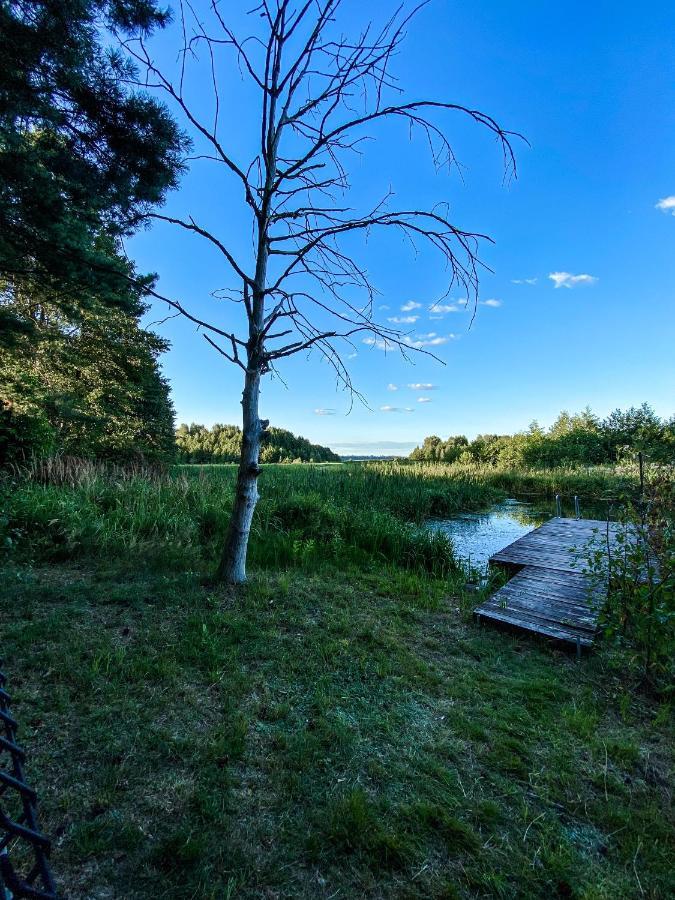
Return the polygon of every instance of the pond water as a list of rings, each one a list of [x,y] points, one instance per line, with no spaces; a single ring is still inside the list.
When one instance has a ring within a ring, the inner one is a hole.
[[[460,514],[449,519],[433,519],[426,522],[429,528],[445,532],[452,540],[457,556],[475,570],[482,572],[486,571],[489,558],[498,551],[543,523],[556,514],[555,501],[532,502],[516,499],[507,499],[484,512]],[[582,503],[581,514],[583,518],[605,518],[608,510]],[[574,516],[574,510],[563,507],[563,516]]]

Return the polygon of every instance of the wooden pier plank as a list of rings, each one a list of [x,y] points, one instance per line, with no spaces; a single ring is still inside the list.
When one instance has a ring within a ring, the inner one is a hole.
[[[573,573],[583,571],[586,557],[593,547],[604,548],[607,538],[607,523],[596,520],[582,520],[554,518],[518,539],[492,556],[490,560],[491,564],[511,566],[522,566],[529,565]],[[618,525],[611,523],[609,530],[610,547],[616,542]]]
[[[501,589],[473,611],[477,617],[513,626],[586,647],[591,647],[596,632],[599,613],[604,602],[605,589],[584,572],[586,558],[593,548],[605,548],[609,539],[610,549],[616,542],[618,526],[600,521],[554,518],[501,550],[490,559],[490,564],[519,570]]]

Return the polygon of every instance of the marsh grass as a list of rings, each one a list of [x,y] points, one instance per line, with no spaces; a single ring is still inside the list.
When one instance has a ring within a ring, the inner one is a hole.
[[[250,550],[252,565],[272,567],[303,565],[328,557],[360,563],[372,558],[400,562],[406,567],[445,575],[454,566],[450,544],[444,536],[419,527],[428,517],[447,517],[459,511],[478,510],[509,494],[531,494],[547,498],[560,491],[597,499],[615,494],[630,481],[630,474],[615,475],[608,467],[585,470],[516,471],[456,465],[384,462],[346,465],[266,465],[260,480],[261,501],[256,512]],[[84,461],[58,460],[37,464],[0,484],[4,499],[0,535],[3,547],[28,553],[35,561],[86,558],[100,554],[142,557],[145,563],[199,565],[201,561],[212,562],[225,532],[232,501],[236,471],[234,466],[179,466],[166,473],[110,468]]]
[[[638,488],[638,474],[636,466],[628,463],[621,466],[600,465],[590,466],[560,466],[548,468],[535,468],[456,463],[451,464],[410,462],[401,464],[413,472],[417,471],[420,477],[442,477],[471,484],[487,486],[513,496],[552,499],[557,493],[569,498],[576,495],[595,502],[620,498]]]
[[[226,529],[233,496],[235,473],[234,466],[183,466],[164,474],[107,470],[85,462],[79,472],[72,466],[39,469],[5,484],[4,546],[36,561],[86,559],[99,555],[140,558],[144,564],[196,566],[213,563]],[[425,529],[421,522],[431,515],[450,515],[459,510],[482,508],[502,495],[497,489],[472,481],[398,467],[330,466],[276,466],[265,467],[260,486],[262,498],[257,507],[250,547],[251,565],[270,568],[297,566],[307,568],[328,558],[344,562],[393,561],[406,568],[445,576],[456,567],[448,537]]]

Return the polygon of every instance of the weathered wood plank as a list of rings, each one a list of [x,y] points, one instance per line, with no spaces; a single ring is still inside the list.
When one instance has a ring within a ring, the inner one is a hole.
[[[490,563],[518,570],[510,581],[474,611],[477,618],[492,620],[586,647],[591,646],[597,629],[598,616],[605,599],[605,587],[584,573],[585,559],[591,548],[604,550],[608,540],[610,549],[615,545],[620,526],[599,521],[554,518],[501,550],[490,559]]]
[[[519,610],[529,615],[537,616],[567,623],[573,623],[596,630],[597,611],[589,608],[573,607],[568,604],[561,604],[549,599],[544,600],[522,593],[506,595],[500,592],[500,596],[495,603],[484,604],[477,608],[477,612],[494,609],[504,609]]]
[[[594,520],[582,520],[555,518],[507,546],[491,557],[490,563],[498,565],[507,565],[538,566],[572,573],[583,572],[591,548],[603,550],[607,539],[607,523]],[[620,526],[610,522],[609,533],[610,547],[616,543],[616,539]]]
[[[579,645],[583,647],[591,647],[593,642],[592,637],[575,633],[563,626],[543,622],[531,623],[503,612],[493,611],[482,614],[481,618],[490,619],[525,630],[529,630],[553,639],[576,644],[579,637]]]
[[[554,612],[549,615],[545,611],[536,612],[520,607],[498,606],[478,608],[476,612],[477,617],[498,618],[507,618],[512,621],[520,623],[521,627],[536,631],[542,625],[549,627],[555,627],[566,632],[570,636],[582,636],[592,640],[595,633],[595,627],[586,623],[570,620],[564,615],[559,616]]]

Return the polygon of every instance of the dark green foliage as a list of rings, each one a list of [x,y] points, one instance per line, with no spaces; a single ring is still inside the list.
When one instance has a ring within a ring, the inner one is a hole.
[[[150,30],[167,19],[150,0],[1,0],[0,5],[0,39],[3,61],[0,71],[0,276],[28,278],[45,290],[71,318],[94,298],[137,312],[139,287],[129,288],[129,278],[141,282],[130,263],[99,240],[102,233],[112,240],[131,232],[145,213],[176,183],[185,142],[165,108],[146,95],[128,90],[129,64],[119,53],[106,49],[102,30],[106,23],[127,31]]]
[[[148,95],[131,89],[134,71],[120,51],[110,49],[108,27],[125,35],[148,32],[167,23],[168,15],[149,0],[0,0],[0,283],[0,465],[55,453],[157,462],[172,456],[173,417],[167,386],[156,362],[166,343],[140,328],[137,320],[144,311],[143,295],[154,279],[140,276],[124,253],[121,243],[176,183],[186,143],[166,109]]]
[[[238,462],[240,457],[241,443],[241,429],[236,426],[216,424],[211,428],[193,423],[189,426],[182,423],[176,431],[176,441],[180,461],[188,463],[219,463]],[[260,458],[263,463],[294,462],[339,462],[340,458],[328,448],[311,443],[306,439],[283,429],[271,427],[264,434]]]
[[[585,562],[600,584],[607,589],[608,601],[603,611],[602,622],[605,639],[638,658],[642,665],[645,677],[653,686],[672,686],[674,670],[673,648],[675,644],[675,480],[662,466],[648,470],[643,492],[624,497],[618,510],[621,526],[616,538],[617,543],[607,562],[605,535],[598,534]]]
[[[31,281],[14,279],[10,284],[0,282],[0,296],[15,323],[10,344],[0,348],[0,466],[58,454],[114,460],[156,463],[169,461],[174,455],[173,411],[168,386],[159,369],[158,358],[168,344],[139,326],[137,316],[94,300],[71,320],[52,298]]]
[[[534,421],[528,430],[511,436],[490,434],[480,435],[470,443],[465,436],[452,436],[444,441],[436,435],[425,438],[423,444],[412,452],[411,459],[521,467],[552,467],[564,465],[593,465],[618,462],[643,450],[653,462],[670,462],[675,458],[675,416],[667,421],[660,419],[648,404],[622,412],[618,409],[601,422],[588,408],[576,416],[562,411],[547,433]]]
[[[645,452],[652,462],[673,462],[675,455],[675,416],[666,422],[660,419],[645,402],[638,408],[633,407],[626,411],[616,410],[602,423],[602,432],[609,450],[618,458],[627,453]]]

